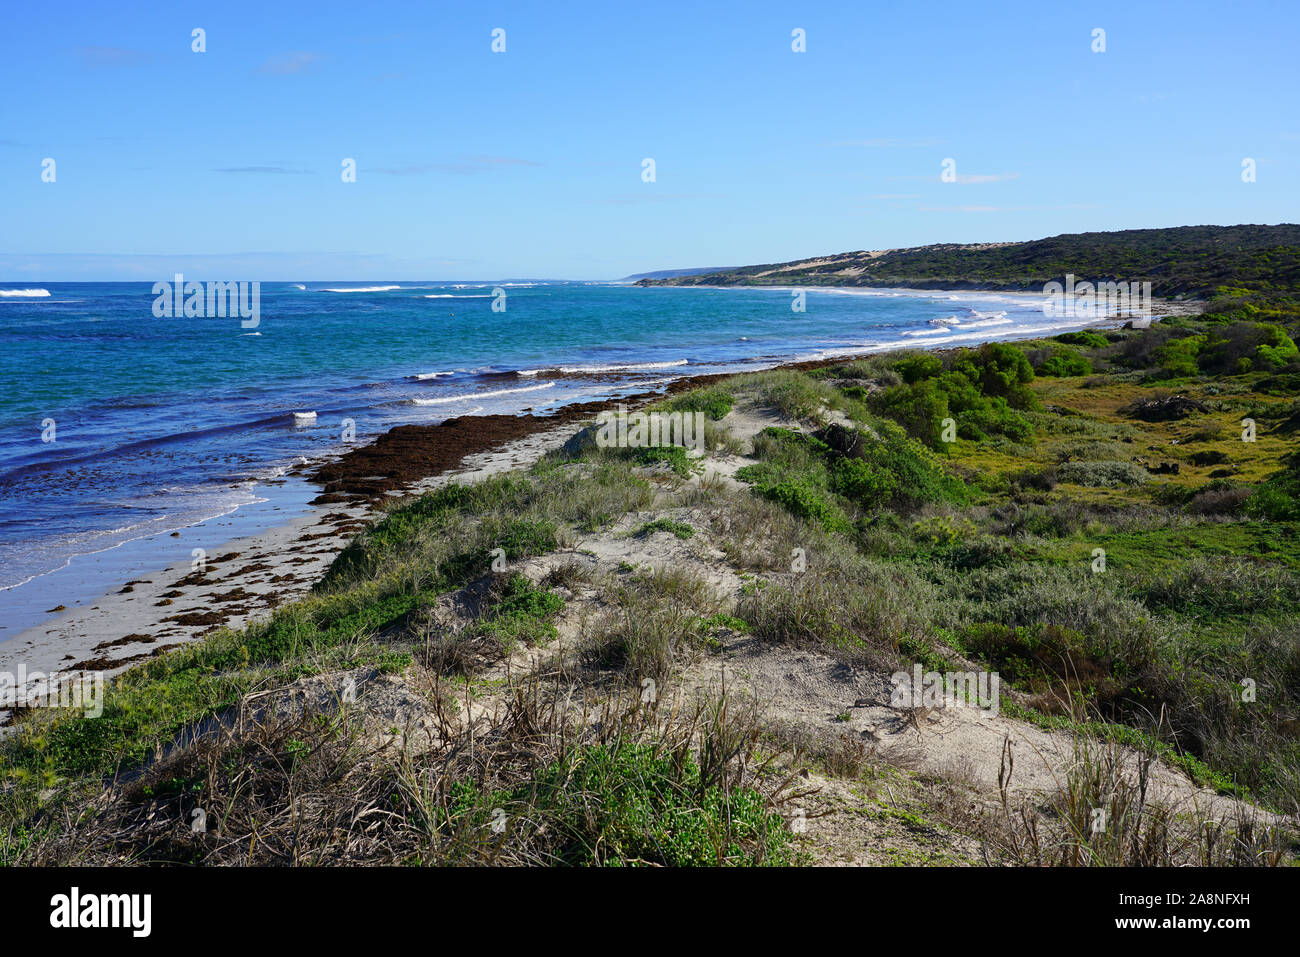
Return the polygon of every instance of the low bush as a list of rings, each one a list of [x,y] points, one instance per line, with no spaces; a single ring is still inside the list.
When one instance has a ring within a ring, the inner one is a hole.
[[[1149,480],[1150,474],[1147,470],[1131,462],[1117,461],[1095,461],[1091,462],[1071,462],[1063,463],[1057,467],[1056,476],[1059,481],[1095,488],[1113,488],[1139,485]]]
[[[1093,371],[1092,364],[1087,358],[1072,350],[1058,349],[1049,357],[1044,360],[1035,370],[1038,375],[1050,377],[1069,377],[1089,375]]]
[[[1086,330],[1063,333],[1052,337],[1055,341],[1071,345],[1081,346],[1089,348],[1103,348],[1109,345],[1109,341],[1103,336],[1098,333]]]

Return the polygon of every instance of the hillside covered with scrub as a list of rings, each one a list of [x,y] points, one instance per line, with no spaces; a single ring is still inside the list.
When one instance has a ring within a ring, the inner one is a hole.
[[[1293,294],[1300,285],[1300,225],[1195,226],[1068,234],[1026,242],[936,245],[878,251],[856,251],[787,262],[639,280],[639,285],[729,285],[868,286],[953,289],[972,288],[1039,290],[1049,281],[1062,281],[1067,272],[1092,282],[1152,282],[1152,294],[1160,298],[1185,297],[1206,298],[1230,288],[1252,296],[1272,298]]]
[[[0,745],[0,863],[395,864],[1192,864],[1294,864],[1300,792],[1300,367],[1293,326],[1266,321],[1263,306],[1221,299],[1220,309],[1138,330],[1107,329],[950,352],[898,354],[720,379],[660,400],[659,409],[706,413],[707,448],[601,449],[580,422],[533,464],[474,482],[452,482],[381,506],[305,599],[282,605],[266,620],[165,653],[113,677],[101,718],[28,710]],[[891,675],[918,665],[937,672],[996,671],[1001,681],[1000,708],[914,706],[891,697]]]

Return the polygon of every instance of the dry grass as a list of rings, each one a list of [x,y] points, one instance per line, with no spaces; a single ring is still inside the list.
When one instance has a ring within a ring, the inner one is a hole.
[[[1010,794],[1015,765],[1009,740],[1005,746],[998,780],[1000,801],[996,808],[975,820],[963,821],[982,836],[986,863],[1062,867],[1280,866],[1292,860],[1291,841],[1283,829],[1246,804],[1238,803],[1231,819],[1217,818],[1204,808],[1153,801],[1151,776],[1159,758],[1152,749],[1142,752],[1078,735],[1072,761],[1057,791],[1042,802],[1028,799],[1014,800]]]
[[[702,863],[778,863],[792,860],[778,809],[792,783],[758,747],[762,734],[752,707],[735,705],[724,696],[680,710],[648,706],[635,695],[593,698],[562,676],[532,676],[505,689],[498,706],[474,726],[465,726],[454,708],[434,709],[436,749],[420,754],[375,748],[346,710],[242,723],[183,747],[129,782],[116,782],[87,808],[61,810],[59,834],[28,847],[21,863],[43,865],[157,863],[253,866],[416,864],[674,863],[679,855],[703,857]],[[620,762],[657,772],[639,799],[670,821],[678,816],[707,819],[710,828],[663,849],[664,860],[625,858],[619,847],[605,844],[615,833],[627,841],[629,822],[606,815],[638,782],[619,776]],[[602,755],[611,761],[609,779],[582,776]],[[569,786],[575,779],[612,788],[609,792]]]

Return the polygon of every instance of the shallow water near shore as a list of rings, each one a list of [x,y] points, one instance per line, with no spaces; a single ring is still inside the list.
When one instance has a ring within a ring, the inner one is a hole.
[[[1089,324],[1086,319],[1046,317],[1038,297],[1002,293],[845,289],[807,289],[805,311],[792,310],[792,290],[767,288],[650,288],[588,283],[409,283],[367,282],[263,283],[257,328],[244,328],[238,318],[154,318],[152,283],[10,285],[0,306],[0,642],[47,618],[49,609],[90,601],[116,584],[184,558],[200,537],[207,548],[283,523],[306,511],[316,489],[289,469],[348,449],[345,435],[362,444],[397,424],[438,422],[455,415],[551,410],[568,403],[654,390],[679,377],[762,369],[775,364],[903,347],[944,346],[1041,335]]]

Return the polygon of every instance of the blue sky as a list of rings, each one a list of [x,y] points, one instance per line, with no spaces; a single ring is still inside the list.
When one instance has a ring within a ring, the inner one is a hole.
[[[1082,230],[1300,220],[1299,5],[1291,2],[1063,3],[946,3],[471,3],[81,2],[8,4],[0,37],[0,280],[161,279],[181,270],[193,278],[254,279],[613,278],[650,269],[773,262],[852,249],[1027,239]],[[341,182],[342,159],[356,159],[357,181]],[[206,30],[206,53],[190,51],[194,27]],[[491,52],[491,31],[506,30],[506,53]],[[806,53],[790,50],[794,28],[806,30]],[[1245,157],[1256,160],[1257,182],[1241,182]],[[41,182],[42,160],[55,159],[55,183]],[[941,163],[954,159],[957,182],[941,182]],[[641,181],[646,157],[656,160],[656,182]],[[1091,51],[1097,27],[1106,30],[1106,53]]]

